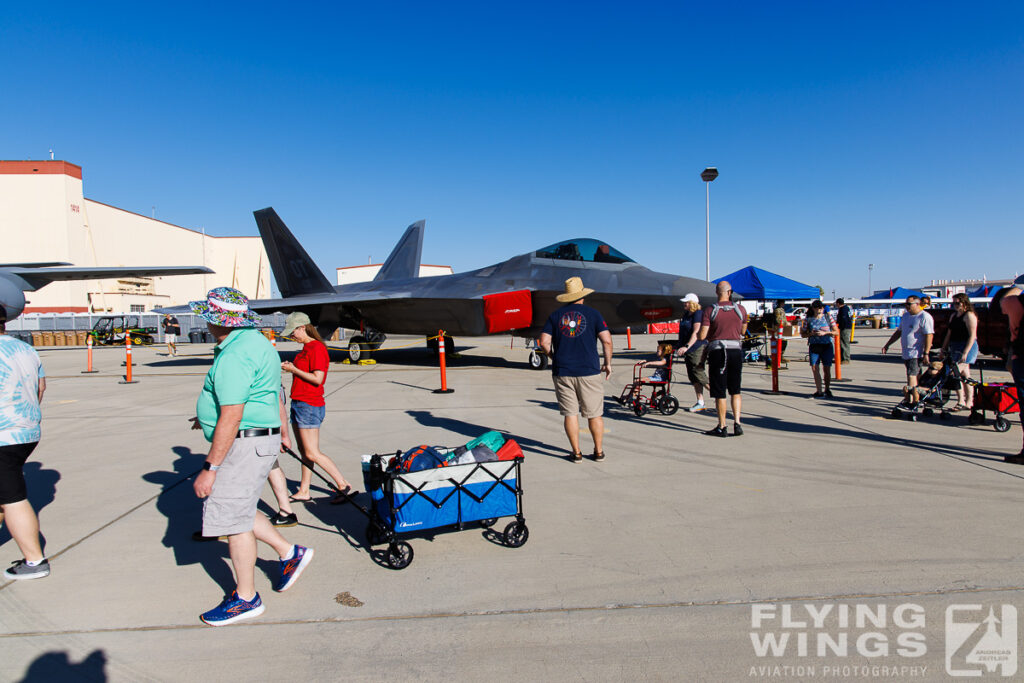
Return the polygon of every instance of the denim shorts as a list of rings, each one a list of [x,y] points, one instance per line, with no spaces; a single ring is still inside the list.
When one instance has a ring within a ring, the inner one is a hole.
[[[977,359],[979,351],[977,342],[974,343],[964,358],[964,352],[965,344],[954,342],[950,344],[950,356],[959,363],[965,363],[969,365],[973,364]]]
[[[809,361],[812,366],[816,365],[820,363],[827,367],[833,366],[834,358],[834,346],[831,344],[808,344]]]
[[[325,418],[326,410],[325,406],[312,406],[301,401],[292,400],[290,410],[290,419],[298,428],[309,429],[318,429],[321,425]]]

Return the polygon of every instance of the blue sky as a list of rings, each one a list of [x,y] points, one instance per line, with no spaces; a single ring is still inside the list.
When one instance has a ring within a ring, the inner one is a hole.
[[[1017,3],[606,3],[471,3],[176,4],[49,2],[0,14],[0,159],[61,158],[83,166],[86,197],[219,235],[257,234],[251,211],[273,205],[333,281],[335,267],[383,260],[408,223],[427,219],[424,261],[469,270],[570,237],[591,236],[607,241],[652,269],[699,277],[704,275],[705,187],[698,174],[708,164],[722,172],[711,188],[712,278],[751,264],[851,297],[867,291],[867,263],[874,263],[873,287],[923,284],[934,278],[1007,277],[1024,269],[1024,115],[1024,5]]]

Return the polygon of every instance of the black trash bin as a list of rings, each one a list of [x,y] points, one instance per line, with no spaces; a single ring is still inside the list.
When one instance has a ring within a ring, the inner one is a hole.
[[[212,334],[209,330],[205,330],[203,333],[205,343],[214,343],[215,340]]]
[[[202,343],[204,331],[200,329],[193,329],[189,331],[189,339],[191,343]]]

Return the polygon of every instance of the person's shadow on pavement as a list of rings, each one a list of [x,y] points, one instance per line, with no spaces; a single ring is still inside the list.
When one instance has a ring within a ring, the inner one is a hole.
[[[235,579],[230,564],[227,543],[214,541],[204,542],[193,540],[193,533],[201,529],[202,501],[196,496],[192,486],[194,477],[202,468],[206,454],[192,452],[188,447],[176,446],[171,449],[179,457],[172,464],[172,470],[155,471],[142,475],[145,481],[159,485],[162,489],[156,500],[156,509],[167,518],[167,527],[162,540],[163,545],[173,550],[176,563],[180,566],[199,564],[222,589],[226,595],[235,589]],[[257,566],[273,581],[277,581],[279,570],[278,561],[258,559]]]
[[[27,488],[27,499],[37,514],[48,505],[54,501],[56,493],[56,484],[62,477],[56,469],[45,469],[40,462],[30,460],[23,465]],[[5,524],[0,527],[0,547],[12,539]],[[43,549],[45,550],[46,539],[41,530],[40,539]]]
[[[106,670],[107,656],[103,650],[97,649],[92,652],[78,664],[72,663],[66,651],[51,651],[40,655],[30,664],[24,675],[17,683],[48,683],[52,681],[73,681],[104,682],[108,680]]]
[[[495,428],[467,422],[451,418],[435,416],[429,411],[406,410],[406,413],[420,424],[427,427],[440,428],[467,437],[467,441],[474,439]],[[544,455],[561,457],[564,455],[564,451],[555,446],[517,434],[506,434],[511,438],[515,440],[524,452],[532,452]],[[453,446],[462,445],[453,443],[444,445]]]

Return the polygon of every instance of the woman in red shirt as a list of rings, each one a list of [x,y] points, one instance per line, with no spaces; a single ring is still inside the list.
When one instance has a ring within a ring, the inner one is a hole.
[[[352,486],[347,482],[331,459],[321,452],[319,446],[319,431],[325,415],[324,385],[329,365],[329,355],[326,347],[306,313],[294,312],[287,317],[282,336],[291,336],[304,346],[292,362],[286,361],[281,364],[282,370],[293,375],[290,397],[291,401],[290,418],[297,445],[302,456],[320,467],[334,480],[339,494],[330,502],[341,503],[353,492]],[[299,489],[290,499],[296,502],[309,502],[312,470],[303,464]]]

